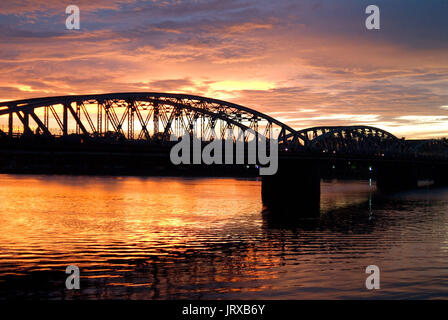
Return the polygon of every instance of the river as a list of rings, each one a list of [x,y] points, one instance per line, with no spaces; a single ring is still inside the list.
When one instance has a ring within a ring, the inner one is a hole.
[[[253,179],[209,178],[158,178],[16,175],[0,175],[0,298],[81,299],[421,299],[448,298],[448,189],[423,189],[388,195],[378,194],[372,181],[324,181],[321,185],[321,214],[315,218],[300,219],[301,203],[295,203],[287,219],[264,207],[261,201],[261,182]],[[65,285],[65,269],[70,264],[80,268],[81,290],[66,290]],[[380,268],[380,290],[367,290],[365,268],[374,264]]]

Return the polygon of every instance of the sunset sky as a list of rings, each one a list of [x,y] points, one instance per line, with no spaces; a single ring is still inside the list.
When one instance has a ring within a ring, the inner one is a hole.
[[[138,91],[190,93],[235,102],[266,113],[298,129],[320,125],[366,124],[383,128],[400,137],[417,138],[448,136],[448,0],[339,0],[275,0],[193,0],[189,1],[81,0],[67,2],[59,0],[31,1],[7,1],[0,1],[0,100],[6,100],[57,95]],[[378,5],[381,11],[381,30],[367,30],[365,26],[365,8],[372,3]],[[81,30],[67,30],[65,8],[71,4],[77,5],[81,12]]]

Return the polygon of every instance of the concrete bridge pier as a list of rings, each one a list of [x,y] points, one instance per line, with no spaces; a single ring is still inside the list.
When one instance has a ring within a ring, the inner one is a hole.
[[[436,166],[435,169],[436,169],[433,175],[434,181],[434,185],[437,187],[447,187],[448,185],[448,165],[439,165],[441,166]]]
[[[392,192],[413,189],[418,187],[418,175],[417,168],[413,164],[409,163],[384,163],[376,166],[376,177],[377,187],[379,191],[384,192]]]
[[[315,160],[301,160],[301,161],[286,159],[279,159],[279,166],[276,175],[262,177],[262,201],[269,211],[293,217],[307,217],[319,214],[320,204],[320,170],[319,163]]]

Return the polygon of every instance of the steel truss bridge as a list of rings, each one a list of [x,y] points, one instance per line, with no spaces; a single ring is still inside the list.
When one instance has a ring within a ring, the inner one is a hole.
[[[281,150],[287,152],[315,152],[331,154],[358,154],[378,156],[395,155],[448,158],[448,143],[446,139],[430,140],[408,140],[400,139],[385,130],[368,126],[332,126],[318,127],[296,130],[284,123],[261,112],[236,104],[215,99],[191,95],[163,93],[113,93],[106,94],[46,97],[3,102],[0,103],[0,136],[6,138],[34,136],[44,136],[51,139],[73,135],[79,135],[86,139],[115,139],[119,141],[168,141],[171,135],[181,136],[187,132],[195,135],[205,142],[215,138],[229,138],[238,139],[237,132],[253,132],[269,139],[277,139]],[[243,136],[248,139],[249,134]]]

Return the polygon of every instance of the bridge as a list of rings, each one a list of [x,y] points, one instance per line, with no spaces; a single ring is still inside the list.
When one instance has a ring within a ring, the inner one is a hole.
[[[280,155],[280,168],[275,176],[263,178],[262,192],[265,202],[278,202],[278,198],[307,199],[311,196],[315,198],[323,167],[348,164],[375,170],[375,178],[382,189],[397,189],[415,186],[419,178],[430,178],[441,184],[448,182],[448,143],[447,139],[411,140],[401,139],[382,129],[369,126],[324,126],[297,130],[274,118],[250,108],[221,100],[191,95],[164,93],[138,92],[47,97],[0,102],[0,140],[9,141],[9,146],[15,141],[25,141],[33,138],[48,141],[58,141],[63,144],[78,140],[82,143],[110,142],[117,147],[122,144],[164,144],[173,135],[179,137],[186,133],[197,136],[204,144],[218,137],[225,139],[237,139],[237,129],[243,132],[253,132],[266,138],[278,140]]]

